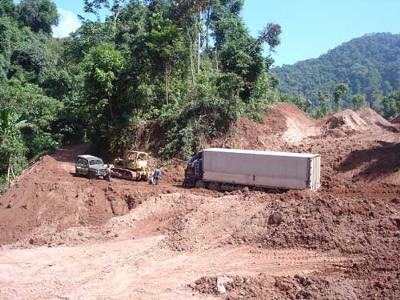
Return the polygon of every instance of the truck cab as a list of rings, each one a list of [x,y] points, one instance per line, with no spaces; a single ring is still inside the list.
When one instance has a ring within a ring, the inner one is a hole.
[[[106,167],[104,164],[102,159],[94,156],[88,155],[80,155],[76,157],[75,170],[76,175],[85,176],[89,178],[95,178],[101,176],[105,177],[106,173]]]
[[[201,151],[191,158],[188,162],[185,171],[185,177],[183,185],[186,187],[194,187],[199,180],[200,182],[203,178],[203,152]]]

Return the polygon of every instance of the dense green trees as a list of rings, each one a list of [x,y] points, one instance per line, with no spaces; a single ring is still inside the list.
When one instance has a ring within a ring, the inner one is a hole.
[[[318,104],[318,92],[333,94],[338,84],[343,83],[349,87],[349,92],[343,97],[342,102],[343,106],[347,107],[351,106],[350,100],[352,95],[359,94],[366,95],[368,102],[374,105],[374,92],[379,91],[385,96],[397,91],[400,78],[400,34],[379,33],[367,35],[347,42],[323,55],[317,59],[312,59],[296,63],[292,66],[287,65],[273,70],[280,82],[279,87],[280,91],[292,95],[305,97],[311,100],[315,105]]]
[[[55,5],[52,1],[48,0],[21,0],[21,1],[18,7],[19,15],[19,22],[21,26],[26,26],[30,28],[35,33],[39,32],[43,32],[49,34],[52,32],[52,25],[56,25],[58,22],[58,16],[57,9]]]
[[[400,115],[400,90],[397,92],[387,96],[382,99],[381,106],[380,110],[385,117],[389,119],[392,119]]]
[[[55,39],[51,37],[51,29],[58,19],[55,5],[50,0],[23,0],[18,4],[8,0],[1,0],[0,5],[0,117],[0,149],[1,153],[0,174],[17,174],[36,156],[56,148],[61,143],[90,141],[95,149],[104,153],[117,153],[134,146],[138,130],[158,128],[158,154],[167,157],[177,156],[188,157],[206,140],[229,128],[242,114],[257,118],[266,106],[279,98],[275,90],[276,80],[269,74],[272,58],[263,56],[263,45],[267,45],[271,52],[279,43],[280,25],[269,23],[257,38],[250,35],[240,15],[243,4],[242,0],[203,0],[189,1],[151,0],[146,1],[96,0],[83,0],[84,10],[98,17],[84,20],[82,26],[67,39]],[[98,10],[109,12],[103,21]]]
[[[176,155],[189,156],[200,145],[202,140],[210,138],[226,128],[242,114],[256,116],[256,112],[277,99],[273,89],[273,80],[269,74],[270,59],[263,58],[262,45],[267,43],[272,51],[279,43],[280,26],[276,24],[269,24],[260,37],[252,38],[239,15],[244,1],[234,0],[191,1],[113,1],[93,0],[84,2],[86,11],[96,14],[99,9],[109,9],[109,17],[103,22],[86,21],[69,42],[69,49],[84,81],[83,89],[85,109],[92,111],[86,115],[88,133],[92,142],[112,152],[118,151],[131,146],[135,139],[135,125],[148,126],[156,124],[166,135],[160,154],[168,157]],[[105,57],[95,62],[94,49],[101,49],[101,53],[122,58],[124,65],[118,65],[118,71],[111,66],[98,65]]]
[[[56,124],[63,109],[62,97],[56,91],[59,87],[50,84],[51,77],[58,72],[58,62],[60,54],[57,42],[50,37],[51,27],[57,20],[57,12],[54,4],[49,1],[21,1],[18,6],[11,1],[2,0],[0,4],[0,123],[0,182],[4,177],[9,178],[18,175],[26,166],[28,162],[44,152],[56,149],[61,141],[61,134],[56,129]],[[54,98],[60,96],[59,100]]]
[[[334,91],[334,101],[335,111],[338,111],[341,107],[341,98],[349,89],[347,85],[342,83],[337,86]]]
[[[92,48],[83,60],[81,67],[81,72],[83,80],[83,97],[81,103],[82,107],[81,109],[85,111],[86,123],[88,130],[89,138],[95,145],[108,145],[113,147],[121,129],[119,125],[127,126],[126,114],[133,108],[127,106],[127,102],[119,98],[118,91],[118,81],[125,67],[125,61],[121,52],[115,49],[113,45],[105,43]]]
[[[352,105],[353,108],[358,109],[369,106],[365,95],[359,94],[357,94],[352,96],[350,101]]]
[[[17,15],[17,8],[14,3],[13,0],[0,0],[0,16],[3,17],[15,18]]]
[[[0,85],[0,113],[1,117],[0,126],[0,153],[1,151],[0,173],[17,174],[26,166],[27,160],[50,150],[54,150],[59,146],[60,136],[52,130],[52,125],[57,119],[58,115],[62,108],[62,103],[52,98],[46,96],[38,86],[28,83],[24,84],[20,81],[16,79],[3,81]]]
[[[318,118],[342,107],[363,107],[374,98],[374,108],[382,111],[386,117],[393,117],[400,112],[400,97],[393,87],[399,73],[391,71],[397,66],[395,41],[397,36],[380,35],[368,37],[370,47],[362,50],[372,57],[367,65],[360,63],[352,51],[363,43],[344,47],[349,58],[343,58],[338,51],[332,51],[323,59],[341,62],[339,66],[325,62],[327,70],[334,71],[338,78],[350,78],[339,81],[332,76],[317,75],[315,83],[302,73],[312,69],[314,75],[318,64],[308,67],[307,63],[300,64],[302,71],[282,73],[281,82],[286,84],[301,74],[290,91],[298,95],[280,94],[276,93],[277,79],[270,74],[272,58],[263,54],[264,45],[271,53],[280,42],[281,27],[276,24],[268,23],[256,38],[251,36],[240,15],[244,0],[184,0],[180,1],[162,0],[83,0],[84,10],[97,18],[83,20],[82,26],[68,38],[54,39],[51,35],[51,29],[58,19],[55,5],[50,0],[23,0],[17,5],[11,0],[0,0],[0,179],[17,175],[38,155],[55,149],[62,143],[91,142],[94,150],[106,154],[116,154],[134,146],[139,133],[151,131],[157,153],[165,158],[178,156],[187,158],[207,140],[225,132],[243,115],[259,120],[265,108],[275,101],[291,101]],[[376,38],[390,41],[389,46],[384,49],[386,54],[390,52],[393,58],[392,65],[376,67],[384,59],[376,53],[379,47],[372,42]],[[100,18],[99,10],[109,12],[105,19]]]

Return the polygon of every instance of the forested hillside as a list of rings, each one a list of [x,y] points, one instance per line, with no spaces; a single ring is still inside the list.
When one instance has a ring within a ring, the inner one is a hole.
[[[0,178],[9,178],[18,175],[27,164],[43,153],[54,150],[62,144],[82,142],[91,142],[94,152],[117,154],[134,145],[138,129],[157,128],[160,135],[160,147],[157,154],[166,158],[174,156],[188,157],[206,140],[225,130],[243,114],[255,118],[271,103],[279,97],[274,90],[275,81],[269,73],[271,58],[263,56],[263,44],[273,50],[279,43],[280,25],[268,23],[256,38],[251,36],[240,15],[244,0],[184,1],[157,0],[141,1],[137,0],[123,1],[86,0],[82,5],[92,18],[83,20],[83,25],[67,39],[52,38],[52,27],[58,20],[56,5],[50,0],[23,0],[16,4],[11,0],[0,0]],[[108,13],[105,21],[98,21],[99,11]]]
[[[343,99],[348,100],[346,104],[351,106],[350,99],[350,95],[360,94],[365,95],[370,102],[378,100],[383,96],[386,96],[397,91],[399,86],[400,78],[400,34],[379,33],[366,35],[362,37],[354,39],[332,50],[316,59],[311,59],[300,62],[293,65],[286,65],[272,70],[279,80],[279,90],[290,95],[303,96],[310,100],[314,103],[318,103],[321,93],[332,95],[338,84],[346,84],[349,88],[349,94]]]

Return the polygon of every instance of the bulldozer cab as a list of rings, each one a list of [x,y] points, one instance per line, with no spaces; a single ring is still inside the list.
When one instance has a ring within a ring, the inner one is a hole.
[[[147,153],[138,151],[131,150],[126,152],[124,158],[118,158],[114,160],[114,164],[112,168],[112,175],[119,178],[130,180],[138,180],[136,181],[142,180],[147,181],[149,173],[148,168],[148,159],[149,157]]]
[[[144,152],[134,151],[128,151],[125,157],[125,161],[126,167],[135,170],[143,170],[147,169],[148,154]]]

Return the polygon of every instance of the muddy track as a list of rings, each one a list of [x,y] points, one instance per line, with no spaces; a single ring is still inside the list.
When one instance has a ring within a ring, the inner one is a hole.
[[[1,273],[0,278],[2,295],[2,299],[23,299],[42,298],[100,298],[109,296],[109,289],[112,288],[114,298],[127,298],[136,299],[141,297],[163,299],[184,299],[193,295],[189,285],[197,279],[206,276],[232,275],[255,276],[261,272],[268,276],[293,276],[299,272],[306,274],[349,263],[343,257],[335,257],[313,251],[299,250],[268,250],[252,248],[247,246],[237,247],[221,247],[199,252],[175,253],[157,246],[164,236],[156,236],[148,238],[109,242],[87,246],[47,248],[37,248],[30,251],[22,250],[9,250],[0,256]],[[19,281],[13,281],[16,275]]]
[[[42,159],[23,174],[19,180],[0,200],[0,299],[80,298],[143,299],[186,299],[190,297],[202,299],[319,299],[400,299],[399,255],[400,243],[400,172],[398,163],[400,138],[398,129],[371,111],[337,113],[320,122],[310,119],[293,106],[285,104],[268,112],[261,124],[242,119],[232,134],[210,144],[245,148],[320,153],[322,158],[322,189],[317,193],[306,191],[290,191],[278,194],[244,190],[223,193],[204,189],[185,189],[180,186],[183,174],[183,162],[177,161],[163,169],[163,181],[156,187],[143,182],[90,180],[73,176],[75,156],[86,152],[85,145],[68,147]],[[220,282],[224,282],[224,294],[220,289]]]

